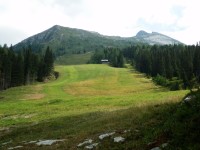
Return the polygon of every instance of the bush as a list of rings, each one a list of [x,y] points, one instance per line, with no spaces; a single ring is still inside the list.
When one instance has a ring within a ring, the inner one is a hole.
[[[153,82],[154,82],[158,85],[164,86],[168,86],[169,82],[166,78],[158,74],[156,77],[153,77]]]
[[[54,75],[56,79],[59,77],[59,72],[55,71],[54,70]]]
[[[177,81],[174,82],[173,80],[171,83],[170,81],[170,90],[173,91],[180,90],[179,82]]]

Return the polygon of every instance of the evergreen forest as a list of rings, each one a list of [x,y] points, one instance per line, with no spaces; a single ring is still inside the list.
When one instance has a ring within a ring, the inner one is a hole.
[[[18,53],[14,52],[12,48],[12,45],[9,49],[6,44],[2,47],[0,47],[0,90],[4,90],[8,88],[17,86],[30,84],[36,81],[44,81],[46,77],[50,76],[53,72],[53,68],[54,58],[52,51],[48,46],[47,48],[44,55],[40,55],[32,52],[31,47],[24,49]]]

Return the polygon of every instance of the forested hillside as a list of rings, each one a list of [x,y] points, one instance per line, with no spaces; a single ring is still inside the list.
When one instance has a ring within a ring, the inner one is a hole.
[[[124,55],[127,59],[131,60],[133,66],[139,71],[146,74],[146,75],[154,77],[153,79],[158,83],[162,85],[166,86],[171,83],[172,88],[178,89],[182,88],[184,89],[188,88],[192,89],[193,88],[198,88],[199,90],[200,78],[200,46],[197,44],[196,46],[192,45],[193,46],[175,45],[168,45],[160,46],[156,45],[152,46],[146,45],[139,45],[130,47],[123,50]]]

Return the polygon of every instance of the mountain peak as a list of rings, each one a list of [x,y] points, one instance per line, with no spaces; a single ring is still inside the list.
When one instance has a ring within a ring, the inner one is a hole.
[[[55,25],[50,28],[51,29],[55,29],[53,30],[61,29],[63,27],[59,25]]]
[[[141,30],[136,34],[136,37],[142,37],[150,35],[148,34],[150,33],[145,32],[147,31]]]

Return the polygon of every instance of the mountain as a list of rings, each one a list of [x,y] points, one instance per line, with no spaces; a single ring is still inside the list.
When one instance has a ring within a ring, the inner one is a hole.
[[[49,29],[42,32],[38,34],[32,36],[13,46],[13,49],[17,51],[21,50],[25,47],[31,46],[32,50],[36,52],[40,52],[45,50],[47,46],[51,46],[50,47],[54,52],[57,56],[59,56],[65,54],[74,54],[97,50],[106,48],[107,47],[117,47],[121,48],[129,46],[135,44],[139,43],[156,44],[179,44],[180,42],[167,36],[155,32],[151,33],[146,33],[148,32],[142,31],[138,32],[136,36],[130,37],[108,36],[102,35],[96,32],[87,31],[85,30],[66,27],[58,26],[60,25],[55,25]]]
[[[17,51],[23,49],[23,47],[28,47],[30,44],[33,51],[43,51],[48,45],[54,51],[57,56],[62,55],[68,53],[70,54],[75,53],[80,53],[102,49],[106,47],[125,47],[132,44],[132,41],[127,40],[126,38],[116,37],[104,36],[96,32],[87,31],[79,29],[64,27],[56,25],[51,28],[47,30],[35,35],[28,38],[17,44],[12,48]]]
[[[160,45],[178,44],[184,44],[180,42],[179,41],[167,36],[156,32],[148,33],[144,31],[139,31],[136,35],[135,37],[141,42],[147,43],[151,45],[157,44]]]

